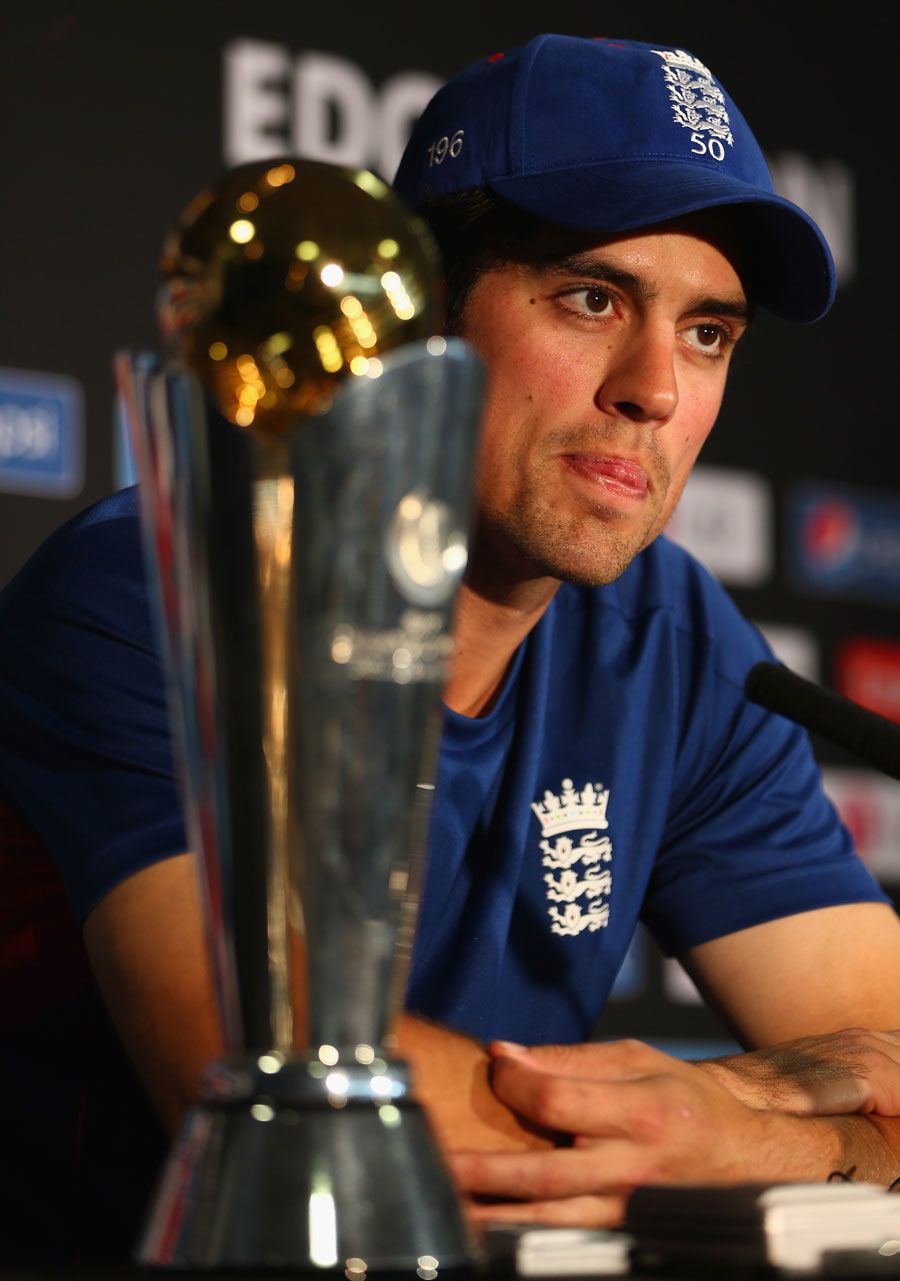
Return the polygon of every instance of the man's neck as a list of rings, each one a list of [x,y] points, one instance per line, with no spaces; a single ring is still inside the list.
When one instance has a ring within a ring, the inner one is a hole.
[[[504,679],[517,648],[542,617],[559,587],[559,582],[551,578],[541,578],[519,583],[501,594],[480,589],[476,582],[465,581],[459,589],[453,624],[454,646],[449,677],[443,696],[446,706],[467,717],[484,716],[491,710],[502,689]]]

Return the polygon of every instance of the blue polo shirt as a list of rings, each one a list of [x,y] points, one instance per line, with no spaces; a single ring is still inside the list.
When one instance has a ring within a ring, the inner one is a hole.
[[[719,585],[683,551],[660,537],[612,585],[596,590],[565,585],[517,653],[500,697],[487,716],[473,720],[446,710],[429,839],[426,877],[407,1005],[472,1035],[535,1042],[577,1042],[593,1032],[638,920],[643,920],[669,955],[766,920],[829,905],[886,898],[861,863],[821,786],[806,734],[745,700],[742,684],[751,665],[772,654]],[[15,1241],[40,1242],[44,1259],[121,1257],[128,1250],[166,1145],[93,989],[78,929],[91,908],[122,879],[187,847],[172,760],[162,675],[146,595],[135,489],[106,498],[51,537],[0,597],[0,1129],[0,1183],[15,1190],[0,1210],[0,1239],[16,1251]],[[35,1212],[44,1226],[40,1238],[22,1227]]]

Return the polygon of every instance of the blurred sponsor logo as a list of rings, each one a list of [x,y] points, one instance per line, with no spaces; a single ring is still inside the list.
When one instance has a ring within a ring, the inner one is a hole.
[[[825,498],[821,501],[812,504],[806,514],[802,531],[802,551],[808,562],[818,569],[832,570],[846,564],[857,551],[861,536],[860,524],[853,508],[849,503],[837,498]]]
[[[83,482],[83,400],[80,386],[72,379],[54,374],[0,368],[0,490],[41,496],[70,497],[80,492]]]
[[[874,638],[859,637],[848,640],[839,645],[836,652],[836,682],[838,691],[865,707],[892,720],[900,722],[900,643]]]
[[[813,218],[825,235],[833,255],[838,285],[849,283],[856,277],[856,191],[854,174],[846,164],[837,159],[815,160],[801,153],[789,151],[768,158],[777,193],[797,204]]]
[[[288,152],[344,166],[370,166],[388,181],[392,179],[413,124],[442,81],[431,73],[417,70],[397,72],[377,89],[359,64],[333,54],[309,51],[295,55],[284,45],[243,38],[229,42],[224,49],[224,156],[227,164],[236,165]]]
[[[862,598],[878,602],[900,602],[900,498],[874,491],[803,484],[793,490],[787,496],[788,571],[794,586],[809,593],[840,597]]]
[[[699,465],[693,470],[665,532],[695,556],[724,584],[747,587],[759,585],[770,577],[772,568],[772,522],[770,489],[766,481],[758,475],[744,471]]]
[[[818,642],[811,632],[802,628],[780,624],[756,622],[757,627],[772,648],[777,658],[794,672],[810,680],[818,682],[820,678],[820,667]]]
[[[878,878],[886,882],[900,883],[900,782],[868,771],[826,766],[823,770],[824,787],[853,838],[860,856]]]

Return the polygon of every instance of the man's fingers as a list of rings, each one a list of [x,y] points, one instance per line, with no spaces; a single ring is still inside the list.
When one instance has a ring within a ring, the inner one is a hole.
[[[498,1098],[517,1113],[549,1130],[598,1137],[630,1136],[651,1141],[657,1134],[673,1101],[672,1096],[678,1085],[677,1079],[659,1076],[635,1080],[620,1079],[608,1082],[533,1070],[529,1058],[503,1057],[493,1061],[491,1073],[491,1086]]]
[[[625,1198],[620,1196],[580,1196],[563,1200],[483,1205],[471,1205],[467,1210],[469,1218],[486,1225],[492,1222],[517,1223],[528,1223],[561,1227],[610,1228],[620,1227],[624,1217]]]
[[[621,1041],[554,1045],[522,1046],[502,1041],[491,1042],[487,1049],[495,1060],[511,1057],[526,1062],[533,1070],[568,1076],[578,1076],[598,1080],[634,1079],[662,1070],[662,1065],[669,1059],[660,1052],[637,1040],[626,1039]]]
[[[622,1178],[622,1172],[635,1173],[632,1167],[638,1155],[632,1145],[615,1142],[598,1154],[597,1146],[537,1152],[488,1153],[476,1152],[451,1153],[449,1159],[451,1168],[459,1185],[466,1193],[514,1200],[545,1201],[599,1193],[620,1193],[633,1186],[633,1178]]]

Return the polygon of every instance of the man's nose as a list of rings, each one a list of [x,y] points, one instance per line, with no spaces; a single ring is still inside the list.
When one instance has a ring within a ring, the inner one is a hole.
[[[678,405],[678,388],[675,370],[675,334],[661,325],[657,327],[642,326],[615,345],[596,394],[596,403],[603,412],[638,423],[661,424],[670,418]]]

